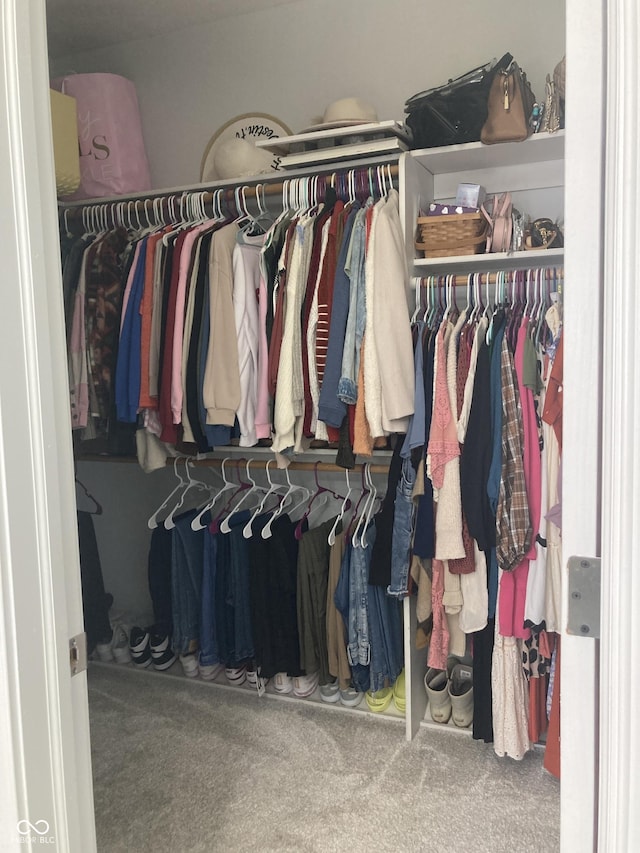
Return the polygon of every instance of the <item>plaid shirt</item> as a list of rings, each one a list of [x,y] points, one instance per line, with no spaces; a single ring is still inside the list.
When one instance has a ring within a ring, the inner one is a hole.
[[[524,473],[523,452],[524,433],[520,401],[513,358],[505,335],[502,342],[501,357],[502,409],[502,457],[501,476],[496,521],[498,566],[504,571],[512,571],[517,567],[528,551],[532,533]]]

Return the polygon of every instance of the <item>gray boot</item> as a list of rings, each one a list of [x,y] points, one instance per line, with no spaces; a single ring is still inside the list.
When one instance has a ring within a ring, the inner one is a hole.
[[[428,696],[431,716],[434,722],[446,724],[449,720],[451,716],[452,708],[451,699],[447,688],[448,682],[446,671],[429,668],[424,678],[425,688]]]
[[[473,719],[473,669],[469,665],[458,663],[453,667],[448,684],[448,693],[451,701],[453,721],[456,726],[465,728],[469,726]]]

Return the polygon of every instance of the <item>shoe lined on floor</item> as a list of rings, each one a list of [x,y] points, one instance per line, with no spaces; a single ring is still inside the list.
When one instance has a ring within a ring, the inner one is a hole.
[[[281,694],[290,694],[293,690],[293,679],[284,672],[278,672],[273,679],[273,684],[276,691]]]
[[[225,676],[231,685],[238,686],[242,685],[247,679],[247,670],[246,666],[240,666],[236,667],[225,667]]]
[[[192,653],[188,654],[182,654],[178,656],[185,676],[189,678],[194,678],[198,676],[199,672],[197,659],[195,654]]]
[[[100,662],[113,662],[114,658],[112,647],[111,642],[112,644],[113,635],[112,638],[107,641],[97,643],[95,647],[94,654]]]
[[[393,692],[391,688],[387,687],[375,692],[367,691],[365,695],[366,700],[369,710],[375,713],[383,713],[389,706],[393,697]]]
[[[339,700],[341,704],[347,707],[357,707],[361,702],[364,696],[364,693],[357,691],[354,687],[350,687],[345,690],[339,690]]]
[[[171,647],[169,636],[165,634],[152,633],[150,636],[150,644],[152,663],[155,670],[164,671],[171,667],[176,660],[177,656]]]
[[[473,720],[473,669],[469,665],[458,663],[452,669],[448,685],[448,689],[452,710],[452,718],[455,725],[459,727],[467,728]]]
[[[393,685],[393,699],[395,706],[400,713],[405,713],[406,709],[406,695],[405,672],[403,669]]]
[[[113,633],[111,645],[113,656],[116,663],[125,664],[131,663],[132,659],[129,647],[129,634],[126,627],[120,623],[116,623],[113,627]]]
[[[330,682],[330,683],[320,686],[320,697],[323,702],[332,704],[340,701],[340,692],[338,682]]]
[[[318,687],[319,679],[319,673],[308,674],[293,678],[293,691],[295,696],[299,698],[307,698],[313,694]]]
[[[429,668],[426,673],[424,679],[425,688],[428,696],[430,712],[432,718],[434,722],[447,724],[451,716],[451,699],[449,695],[447,673],[446,671],[433,668]]]
[[[198,673],[201,678],[206,681],[212,681],[220,674],[224,671],[224,664],[218,663],[208,665],[202,664],[199,660],[198,665]]]
[[[148,667],[152,662],[150,642],[150,638],[149,633],[144,629],[136,626],[131,629],[129,640],[129,648],[132,661],[137,666],[143,668]]]

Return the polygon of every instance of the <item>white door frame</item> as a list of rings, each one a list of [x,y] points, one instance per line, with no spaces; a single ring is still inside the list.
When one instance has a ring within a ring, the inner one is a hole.
[[[606,45],[604,0],[566,0],[566,88],[567,122],[565,145],[565,247],[564,332],[563,499],[562,540],[564,567],[570,556],[600,556],[600,409],[601,283],[603,248],[601,208],[598,201],[604,191],[604,60]],[[572,636],[563,631],[561,685],[561,850],[587,853],[595,849],[598,791],[598,643],[594,639]],[[563,626],[567,624],[568,586],[566,572],[563,578]]]
[[[0,848],[4,851],[38,849],[45,839],[49,849],[88,853],[96,849],[91,771],[86,672],[71,678],[68,638],[83,631],[62,297],[49,108],[45,0],[0,0],[0,232],[2,236],[2,279],[0,285],[0,698]]]
[[[0,0],[2,15],[0,71],[0,188],[2,192],[3,274],[0,298],[0,696],[8,697],[0,703],[0,844],[3,850],[23,849],[17,823],[24,820],[49,833],[58,850],[95,850],[86,685],[85,675],[69,677],[68,637],[82,630],[62,310],[48,105],[44,0]],[[566,145],[567,202],[565,400],[564,478],[575,486],[564,513],[563,538],[565,558],[572,554],[599,555],[599,488],[575,488],[584,481],[584,460],[597,460],[600,450],[599,357],[602,257],[607,266],[602,377],[607,418],[603,423],[603,580],[599,784],[595,746],[598,741],[597,703],[585,703],[585,697],[596,696],[598,649],[595,641],[563,636],[562,765],[562,850],[592,850],[599,830],[599,850],[640,849],[640,829],[637,803],[640,746],[630,714],[640,707],[639,690],[631,656],[632,616],[640,611],[640,591],[633,566],[632,535],[639,511],[633,488],[640,473],[635,444],[637,306],[634,299],[640,270],[636,215],[640,202],[637,166],[638,112],[638,15],[636,0],[567,0],[567,71],[568,121]],[[605,193],[604,242],[598,197]],[[611,104],[605,126],[603,103]],[[602,167],[608,155],[606,188]],[[594,818],[600,797],[598,827]]]
[[[640,162],[638,152],[640,133],[640,17],[637,0],[608,0],[606,25],[608,35],[606,116],[606,190],[604,198],[603,348],[602,487],[602,603],[601,608],[599,798],[598,850],[607,853],[640,850],[640,738],[639,734],[640,684],[633,669],[640,608],[640,588],[637,544],[640,515],[640,452],[638,434],[640,403],[640,347],[638,338],[640,266]]]

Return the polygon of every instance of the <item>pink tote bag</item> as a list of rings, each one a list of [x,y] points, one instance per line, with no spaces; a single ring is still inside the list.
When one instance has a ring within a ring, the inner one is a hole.
[[[72,74],[52,81],[52,87],[76,99],[81,180],[79,189],[64,200],[75,200],[125,194],[149,190],[151,186],[149,168],[143,138],[136,91],[132,82],[118,75],[106,73]]]

